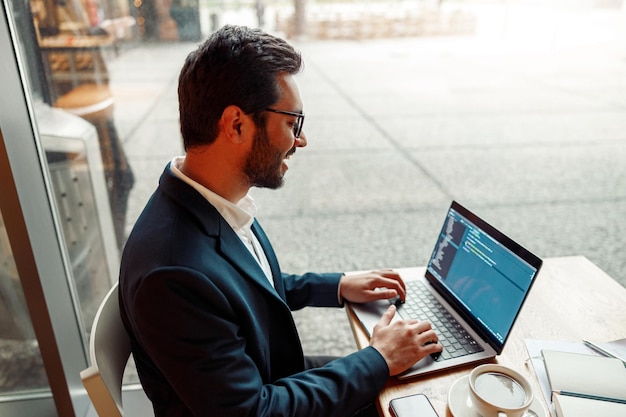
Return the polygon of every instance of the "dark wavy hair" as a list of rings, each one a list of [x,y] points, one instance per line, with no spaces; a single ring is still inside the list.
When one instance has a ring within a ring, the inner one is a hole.
[[[253,113],[254,121],[262,123],[261,112],[279,100],[277,77],[279,73],[296,74],[301,70],[303,65],[300,53],[285,41],[260,30],[239,26],[227,25],[215,32],[193,52],[189,54],[180,72],[178,89],[180,125],[185,149],[212,143],[218,135],[218,122],[225,108],[230,105],[237,105],[247,114]]]

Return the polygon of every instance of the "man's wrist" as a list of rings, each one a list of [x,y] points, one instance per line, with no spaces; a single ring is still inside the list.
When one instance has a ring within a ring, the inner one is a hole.
[[[344,301],[345,301],[342,296],[342,282],[344,277],[346,276],[345,273],[342,273],[341,277],[339,279],[337,290],[337,298],[340,305],[343,305]]]

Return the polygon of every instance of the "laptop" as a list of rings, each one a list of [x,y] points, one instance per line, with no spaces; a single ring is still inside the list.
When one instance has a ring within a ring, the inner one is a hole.
[[[404,304],[395,303],[398,307],[395,318],[415,318],[430,321],[444,347],[442,354],[436,359],[430,356],[425,357],[397,378],[406,379],[468,364],[488,361],[501,353],[517,318],[541,267],[543,261],[457,202],[452,201],[424,274],[408,274],[409,269],[399,271],[407,286],[407,296]],[[348,305],[369,335],[383,313],[394,300],[380,300],[362,304],[352,303]]]

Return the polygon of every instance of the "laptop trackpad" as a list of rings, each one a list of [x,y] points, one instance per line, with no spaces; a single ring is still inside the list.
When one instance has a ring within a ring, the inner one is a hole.
[[[350,303],[350,306],[354,312],[369,336],[371,336],[374,327],[378,322],[384,313],[386,312],[390,305],[390,300],[378,300],[376,301],[361,304],[355,303]],[[401,318],[397,312],[391,322],[401,320]]]

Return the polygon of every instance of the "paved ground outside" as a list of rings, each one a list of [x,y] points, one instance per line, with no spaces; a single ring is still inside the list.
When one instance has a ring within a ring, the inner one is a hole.
[[[475,36],[383,39],[363,41],[319,41],[302,39],[292,42],[303,52],[306,68],[298,78],[306,112],[307,148],[299,150],[291,160],[286,185],[279,191],[255,190],[260,221],[270,236],[285,272],[332,271],[423,265],[428,259],[451,199],[456,199],[541,257],[584,255],[617,280],[626,286],[626,49],[626,11],[613,8],[571,9],[564,13],[537,3],[534,7],[477,7],[478,24]],[[127,50],[110,64],[116,107],[115,119],[137,177],[129,208],[129,228],[150,195],[166,162],[182,152],[178,130],[176,87],[178,70],[193,44],[162,44]],[[306,309],[295,314],[306,353],[342,355],[356,349],[343,310]],[[566,288],[554,296],[568,297]]]

